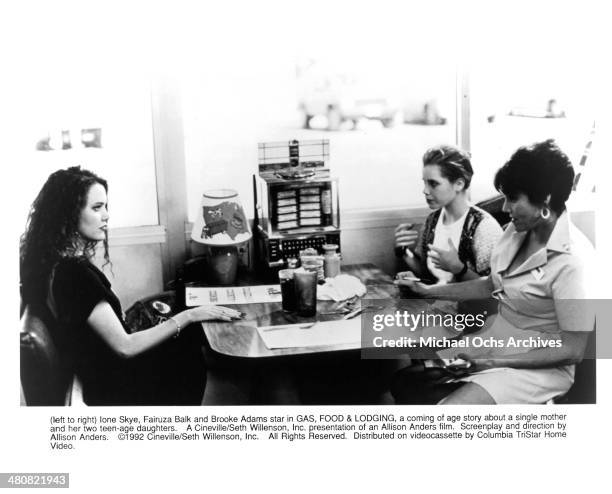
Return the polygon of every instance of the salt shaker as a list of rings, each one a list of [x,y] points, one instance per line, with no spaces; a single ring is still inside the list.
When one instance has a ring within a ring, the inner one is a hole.
[[[340,274],[340,266],[341,262],[339,254],[337,253],[338,245],[334,244],[326,244],[322,246],[324,251],[324,272],[325,278],[331,278],[335,277]]]

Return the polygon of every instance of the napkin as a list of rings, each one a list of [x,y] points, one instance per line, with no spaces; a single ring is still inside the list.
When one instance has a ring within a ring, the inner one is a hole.
[[[333,300],[337,302],[356,296],[362,297],[367,291],[366,287],[359,279],[354,276],[345,274],[341,274],[333,278],[326,278],[325,282],[326,283],[317,287],[317,300]]]

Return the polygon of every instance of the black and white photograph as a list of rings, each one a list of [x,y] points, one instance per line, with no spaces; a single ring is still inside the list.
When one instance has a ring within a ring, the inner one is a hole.
[[[446,481],[430,458],[446,446],[460,457],[478,457],[488,483],[501,480],[492,472],[514,457],[555,469],[557,448],[580,451],[609,436],[610,309],[608,141],[611,134],[605,17],[599,4],[436,2],[263,2],[125,2],[121,3],[33,2],[2,7],[13,31],[2,126],[7,142],[6,209],[11,220],[4,263],[9,322],[1,344],[4,359],[2,440],[8,458],[0,472],[0,487],[56,487],[96,493],[119,487],[212,488],[236,493],[245,489],[398,488],[407,463],[422,471],[414,483],[478,492],[454,461]],[[510,471],[507,489],[579,486],[580,475],[534,478]],[[603,479],[604,466],[579,455],[583,471]],[[366,455],[370,464],[355,482],[341,479]],[[151,470],[138,476],[131,466],[139,455]],[[106,464],[104,479],[95,474],[98,461]],[[32,462],[19,460],[30,449]]]

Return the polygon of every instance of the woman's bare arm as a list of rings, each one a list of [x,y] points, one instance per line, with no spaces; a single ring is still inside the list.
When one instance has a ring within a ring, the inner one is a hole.
[[[108,302],[102,301],[95,306],[87,320],[88,325],[100,336],[117,355],[123,358],[130,358],[140,354],[158,345],[164,341],[177,334],[177,325],[183,328],[194,322],[217,319],[228,321],[240,317],[240,313],[232,309],[218,306],[204,306],[186,310],[176,315],[172,319],[146,330],[130,334],[126,333],[119,319]]]
[[[426,298],[440,298],[459,301],[463,300],[490,299],[494,287],[490,276],[462,282],[439,285],[428,285],[410,280],[399,279],[394,282],[401,286],[407,286],[413,291]]]

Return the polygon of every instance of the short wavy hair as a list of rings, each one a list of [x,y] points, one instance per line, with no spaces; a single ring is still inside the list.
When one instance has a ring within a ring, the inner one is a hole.
[[[495,188],[511,199],[516,199],[519,194],[525,194],[530,202],[535,205],[543,206],[550,195],[549,208],[559,216],[565,209],[565,204],[571,192],[574,181],[575,173],[569,158],[559,147],[553,138],[527,146],[520,147],[511,157],[496,173],[494,180]]]
[[[98,242],[86,240],[83,253],[79,252],[79,241],[78,228],[81,211],[86,205],[89,190],[95,184],[101,184],[108,193],[108,186],[106,180],[89,171],[76,166],[56,171],[50,175],[31,206],[25,231],[20,240],[20,274],[23,298],[27,304],[29,295],[34,294],[41,295],[41,290],[46,290],[46,281],[54,264],[62,257],[81,256],[91,259],[95,254],[95,249]],[[109,262],[107,235],[103,241],[105,261]]]
[[[429,148],[423,156],[423,165],[438,165],[442,176],[453,183],[459,179],[463,179],[465,184],[464,190],[470,187],[472,177],[474,173],[471,162],[470,154],[456,147],[447,145],[443,145]]]

